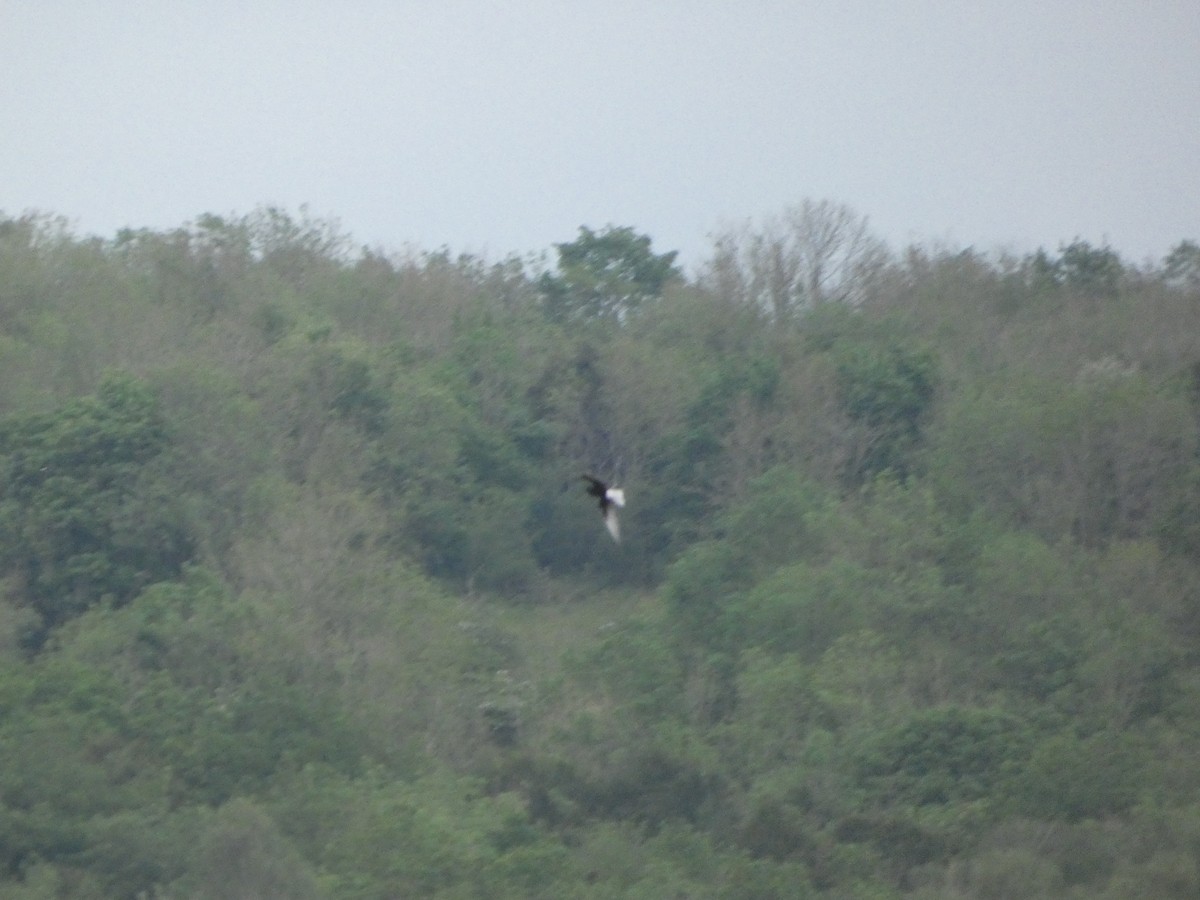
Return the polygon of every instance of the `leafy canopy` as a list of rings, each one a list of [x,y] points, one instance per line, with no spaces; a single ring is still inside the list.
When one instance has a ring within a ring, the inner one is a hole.
[[[18,600],[37,612],[41,626],[27,639],[36,646],[48,629],[75,616],[104,598],[124,604],[149,583],[175,576],[192,553],[191,540],[176,517],[168,486],[157,482],[151,464],[169,450],[170,440],[156,402],[146,386],[128,376],[113,376],[102,383],[94,396],[79,398],[52,412],[10,418],[0,426],[0,568],[18,578]]]
[[[595,319],[622,321],[649,301],[659,297],[667,283],[681,274],[674,264],[677,251],[656,255],[651,249],[651,237],[635,233],[634,228],[609,226],[598,232],[581,225],[576,241],[557,244],[558,274],[545,274],[541,281],[546,312],[552,320],[563,321]]]

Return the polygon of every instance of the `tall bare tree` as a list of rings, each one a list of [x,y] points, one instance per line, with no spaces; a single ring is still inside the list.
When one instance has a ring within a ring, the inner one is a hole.
[[[708,287],[731,300],[761,306],[778,319],[828,302],[861,303],[889,257],[885,244],[868,230],[868,220],[847,206],[830,201],[806,199],[756,227],[749,223],[722,232],[715,237],[713,257],[701,276]]]

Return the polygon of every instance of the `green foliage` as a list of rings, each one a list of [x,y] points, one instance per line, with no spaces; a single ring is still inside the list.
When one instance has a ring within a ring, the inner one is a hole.
[[[726,541],[708,541],[694,544],[668,569],[664,584],[664,592],[671,620],[682,635],[690,641],[704,646],[723,647],[727,643],[725,607],[728,603],[750,584],[745,561],[741,554]]]
[[[1183,399],[1134,373],[1102,370],[1084,374],[1072,384],[1016,378],[976,396],[963,396],[948,406],[942,426],[933,441],[939,474],[950,491],[961,490],[992,512],[1053,542],[1066,536],[1090,545],[1114,538],[1135,538],[1150,533],[1176,501],[1196,445],[1196,434]]]
[[[528,514],[525,502],[518,494],[498,488],[485,488],[474,497],[467,528],[464,565],[465,571],[475,584],[484,589],[502,591],[516,594],[529,585],[536,575],[536,565],[530,539],[523,527]]]
[[[880,472],[891,471],[902,477],[909,473],[912,454],[919,441],[922,427],[934,397],[937,381],[937,364],[933,353],[926,349],[916,349],[890,342],[881,347],[847,342],[837,342],[831,350],[835,363],[842,407],[850,420],[865,428],[866,436],[860,458],[849,467],[846,474],[851,483],[858,483]]]
[[[945,707],[920,711],[901,724],[877,733],[859,750],[857,762],[866,789],[891,803],[945,804],[1001,795],[1009,781],[1020,771],[1029,755],[1029,739],[1026,728],[1010,714],[1000,710]]]
[[[1034,288],[1040,289],[1062,287],[1078,294],[1098,298],[1111,298],[1117,294],[1125,270],[1118,254],[1109,247],[1095,247],[1080,238],[1060,247],[1058,256],[1054,259],[1041,248],[1026,260]]]
[[[112,672],[132,693],[122,709],[143,739],[143,750],[171,762],[171,793],[175,800],[219,802],[315,758],[353,772],[362,758],[361,738],[329,690],[294,683],[292,674],[278,669],[271,659],[253,655],[248,632],[271,628],[248,611],[237,607],[210,574],[192,571],[184,583],[156,585],[120,610],[95,610],[63,631],[57,655],[101,672]]]
[[[1049,737],[1036,746],[1021,777],[1015,786],[1014,801],[1021,811],[1039,818],[1078,821],[1085,818],[1096,819],[1125,812],[1136,802],[1145,773],[1139,770],[1137,760],[1143,756],[1135,735],[1103,732],[1083,737],[1068,731]]]
[[[133,894],[180,871],[187,838],[186,820],[165,815],[165,774],[132,738],[136,733],[136,720],[124,710],[119,684],[104,672],[51,658],[5,668],[4,724],[0,725],[0,765],[4,773],[0,796],[0,858],[6,872],[17,872],[41,862],[93,868],[108,893]],[[145,816],[129,817],[130,809],[144,809]]]
[[[1128,271],[1113,250],[1076,243],[1024,260],[914,247],[897,263],[835,205],[798,205],[779,231],[728,238],[694,284],[631,229],[583,230],[544,278],[520,261],[355,248],[332,224],[275,209],[82,240],[52,217],[0,218],[0,896],[18,897],[915,897],[1195,897],[1200,836],[1200,706],[1196,360],[1200,338],[1187,241],[1158,270]],[[621,479],[628,497],[621,544],[610,541],[577,475],[592,468]],[[837,254],[800,258],[824,224],[842,226]]]
[[[1181,480],[1174,498],[1165,502],[1153,530],[1154,535],[1166,551],[1186,558],[1200,559],[1200,466],[1193,466]]]
[[[1200,246],[1195,241],[1185,240],[1177,244],[1163,260],[1164,278],[1170,283],[1189,290],[1200,290]]]
[[[651,251],[651,237],[637,234],[632,228],[609,226],[598,233],[582,225],[575,241],[557,244],[558,274],[545,274],[540,283],[548,316],[555,321],[588,320],[609,320],[620,322],[648,302],[659,297],[667,283],[680,274],[673,264],[677,251],[657,255]]]
[[[235,798],[205,818],[195,851],[195,861],[188,876],[181,885],[190,895],[218,900],[233,900],[247,896],[284,896],[292,898],[318,898],[325,895],[319,888],[316,875],[299,854],[286,840],[266,813],[250,801]]]
[[[1055,270],[1061,282],[1071,289],[1079,292],[1103,295],[1111,295],[1116,292],[1123,272],[1123,266],[1117,253],[1108,247],[1095,248],[1086,242],[1078,239],[1061,249]]]
[[[670,647],[664,644],[658,630],[646,624],[632,623],[622,628],[606,628],[606,634],[575,663],[579,676],[601,689],[610,698],[638,716],[654,719],[665,718],[677,711],[683,688],[683,671],[677,656]]]
[[[154,398],[144,386],[129,378],[112,378],[103,383],[95,396],[76,400],[55,413],[8,420],[0,431],[4,491],[0,499],[0,525],[4,547],[0,565],[19,582],[18,600],[38,611],[42,625],[29,638],[31,646],[39,646],[47,631],[103,600],[125,603],[147,584],[174,576],[193,553],[193,541],[174,498],[154,465],[170,446],[167,430]]]
[[[719,527],[725,538],[750,560],[755,571],[761,573],[800,559],[821,558],[828,550],[828,521],[836,514],[833,498],[813,482],[805,479],[797,470],[780,466],[772,468],[748,484],[746,497],[719,516]]]
[[[777,655],[748,649],[742,656],[735,684],[736,706],[723,726],[720,742],[722,752],[732,757],[743,772],[755,775],[770,773],[780,768],[793,769],[803,757],[807,735],[814,724],[817,702],[812,668],[794,654]],[[778,838],[763,836],[755,839],[773,843]]]
[[[819,568],[804,564],[783,567],[758,583],[738,602],[730,604],[727,613],[731,623],[728,629],[737,635],[736,645],[744,647],[765,647],[777,652],[795,652],[807,659],[815,659],[840,636],[859,629],[865,624],[870,604],[880,591],[871,573],[855,565],[841,562]]]
[[[896,715],[911,711],[914,700],[900,688],[913,664],[896,644],[879,632],[865,629],[843,635],[833,642],[810,672],[810,685],[819,720],[827,726],[850,729],[863,722],[891,721]]]
[[[274,805],[293,842],[329,874],[322,879],[331,896],[365,898],[408,896],[492,896],[510,898],[550,895],[553,883],[564,883],[571,873],[567,850],[535,828],[519,802],[511,795],[482,796],[474,782],[450,776],[425,778],[412,783],[397,782],[376,769],[350,781],[320,767],[309,767],[281,791]]]
[[[662,436],[652,451],[647,499],[657,519],[648,524],[661,534],[661,546],[671,548],[693,541],[713,530],[706,522],[720,510],[722,502],[739,496],[750,480],[730,451],[739,415],[765,413],[777,399],[781,373],[778,361],[763,353],[725,360],[706,374],[693,401],[685,408],[682,422],[671,432]],[[763,474],[747,465],[751,477]]]

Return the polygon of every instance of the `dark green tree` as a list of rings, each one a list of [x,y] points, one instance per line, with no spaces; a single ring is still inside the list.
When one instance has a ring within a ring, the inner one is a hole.
[[[546,312],[551,319],[558,321],[601,319],[621,321],[649,301],[659,297],[667,283],[681,274],[674,264],[677,250],[658,255],[651,250],[651,237],[637,234],[633,228],[609,226],[598,233],[581,225],[579,237],[574,241],[555,245],[558,253],[558,269],[556,274],[545,273],[540,282]]]
[[[81,397],[50,413],[11,418],[0,425],[0,569],[15,579],[17,603],[32,607],[40,616],[41,628],[27,639],[37,647],[50,629],[105,599],[124,604],[150,583],[176,576],[194,551],[179,503],[161,469],[154,466],[171,447],[166,424],[150,391],[130,376],[113,376],[103,382],[95,396]]]
[[[912,452],[919,440],[922,427],[934,398],[938,379],[937,360],[931,351],[888,339],[881,345],[852,341],[841,342],[833,348],[842,409],[853,422],[864,429],[864,438],[858,459],[850,461],[845,475],[852,484],[889,470],[904,478],[909,472]]]
[[[1085,241],[1077,239],[1061,249],[1058,265],[1061,279],[1066,286],[1081,292],[1109,296],[1115,294],[1124,271],[1119,255],[1108,246],[1094,247]]]
[[[1163,275],[1168,283],[1190,290],[1200,289],[1200,246],[1194,241],[1184,240],[1174,247],[1164,260]]]
[[[1078,238],[1069,244],[1061,247],[1057,258],[1051,258],[1042,248],[1026,260],[1032,285],[1036,288],[1048,285],[1065,287],[1077,293],[1099,296],[1114,296],[1117,292],[1120,281],[1124,274],[1124,266],[1118,254],[1108,246],[1094,247],[1087,241]]]
[[[948,706],[923,710],[895,726],[872,735],[859,750],[856,760],[863,784],[888,802],[936,804],[987,797],[1000,786],[1008,784],[1021,770],[1030,753],[1030,738],[1025,724],[1009,713],[997,709]]]

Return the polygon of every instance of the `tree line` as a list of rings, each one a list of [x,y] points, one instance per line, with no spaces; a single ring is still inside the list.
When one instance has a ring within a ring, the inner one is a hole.
[[[543,256],[504,259],[359,246],[334,223],[274,208],[101,238],[78,235],[53,215],[0,216],[0,890],[12,897],[629,897],[1184,898],[1200,889],[1200,658],[1200,246],[1184,239],[1160,261],[1136,264],[1080,238],[1024,256],[936,246],[888,247],[844,204],[811,200],[723,232],[693,273],[631,226],[585,227]],[[621,543],[611,542],[577,476],[588,470],[626,487]]]

